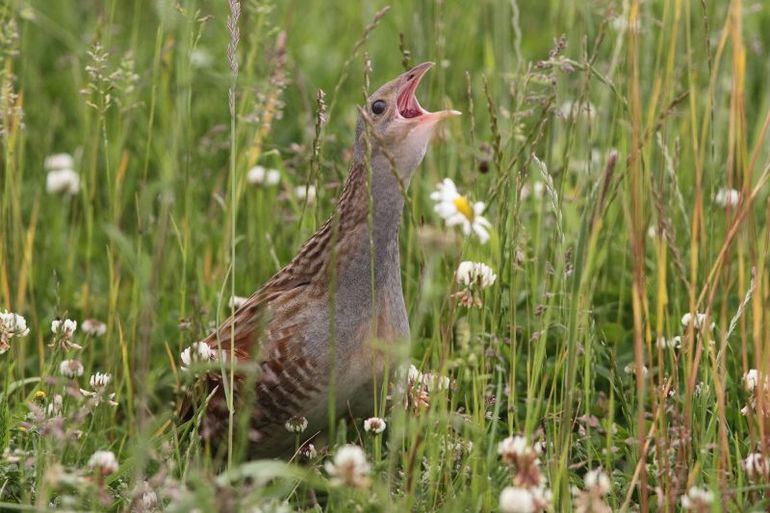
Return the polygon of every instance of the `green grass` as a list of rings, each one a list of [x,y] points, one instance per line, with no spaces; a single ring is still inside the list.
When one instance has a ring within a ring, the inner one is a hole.
[[[0,9],[0,308],[24,315],[30,328],[0,359],[0,510],[140,511],[136,498],[150,488],[171,511],[255,511],[313,510],[316,497],[323,511],[497,512],[501,490],[522,472],[503,465],[496,444],[513,433],[544,444],[541,467],[553,496],[551,511],[571,511],[587,498],[571,496],[588,470],[601,467],[612,480],[606,502],[613,511],[680,511],[682,495],[694,484],[715,492],[710,511],[760,511],[768,509],[768,476],[749,478],[741,462],[753,451],[770,456],[769,394],[747,391],[742,376],[751,368],[770,373],[768,173],[770,11],[762,2],[630,1],[485,1],[462,3],[395,0],[381,17],[383,3],[243,1],[235,77],[227,60],[229,2],[5,0]],[[177,401],[194,385],[191,373],[181,372],[179,353],[227,315],[230,295],[247,296],[284,264],[329,214],[344,177],[369,58],[371,89],[420,61],[436,61],[418,94],[426,108],[453,107],[465,114],[445,124],[412,182],[401,234],[404,289],[412,333],[410,351],[399,359],[453,379],[451,390],[431,392],[430,406],[416,414],[397,405],[387,411],[388,429],[377,438],[363,432],[362,421],[337,425],[331,447],[310,463],[249,462],[242,451],[232,451],[228,460],[212,457],[175,413]],[[494,236],[486,246],[444,227],[428,195],[445,176],[453,179],[464,194],[487,203]],[[372,466],[370,487],[333,486],[323,465],[344,442],[362,445]],[[485,261],[498,275],[479,309],[458,306],[453,273],[461,260]],[[72,153],[81,186],[76,195],[47,194],[44,159],[58,152]],[[82,352],[49,346],[54,318],[98,319],[106,323],[106,335],[90,338],[79,328],[74,337]],[[117,406],[90,404],[78,391],[95,371],[110,373]],[[114,451],[120,468],[102,480],[86,464],[97,449]],[[256,164],[281,170],[280,184],[263,188],[246,182],[246,172]],[[62,359],[78,357],[86,367],[82,377],[66,380],[57,370]],[[708,312],[714,330],[682,326],[680,319],[687,312]],[[725,209],[713,200],[722,187],[740,190],[739,206]],[[309,183],[317,186],[317,200],[304,202],[294,190]],[[55,394],[64,396],[60,416],[45,413]],[[681,336],[681,348],[660,348],[655,341]],[[235,89],[234,118],[228,110],[228,88]]]

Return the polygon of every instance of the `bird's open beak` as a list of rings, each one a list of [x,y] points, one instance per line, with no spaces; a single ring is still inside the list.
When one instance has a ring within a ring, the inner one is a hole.
[[[458,111],[454,110],[445,110],[434,112],[430,112],[424,109],[419,103],[415,94],[416,90],[419,85],[422,78],[428,70],[433,66],[434,62],[424,62],[414,67],[401,76],[402,82],[401,88],[397,98],[397,106],[399,115],[404,119],[413,120],[417,123],[435,123],[444,118],[462,114]]]

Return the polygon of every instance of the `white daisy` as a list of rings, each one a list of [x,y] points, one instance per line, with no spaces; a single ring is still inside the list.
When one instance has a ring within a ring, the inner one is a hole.
[[[437,214],[444,219],[447,226],[461,226],[463,233],[467,236],[474,232],[483,245],[489,240],[489,229],[492,225],[482,215],[486,207],[485,203],[481,202],[471,203],[467,197],[460,195],[453,181],[446,177],[442,182],[437,185],[437,189],[429,196],[437,203],[434,209]]]

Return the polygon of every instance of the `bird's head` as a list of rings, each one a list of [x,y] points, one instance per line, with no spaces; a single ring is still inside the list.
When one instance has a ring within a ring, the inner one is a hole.
[[[366,126],[369,126],[369,142],[373,158],[382,159],[389,155],[396,163],[400,174],[409,176],[421,162],[436,125],[441,120],[461,113],[454,110],[444,110],[431,113],[422,107],[415,96],[416,90],[422,78],[434,63],[425,61],[383,85],[368,98],[359,115],[355,147],[356,157],[363,160],[366,149]]]

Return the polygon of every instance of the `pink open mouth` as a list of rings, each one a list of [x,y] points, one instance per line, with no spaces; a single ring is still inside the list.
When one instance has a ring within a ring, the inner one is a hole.
[[[404,118],[409,119],[418,117],[428,113],[420,105],[415,95],[415,91],[419,85],[421,80],[425,73],[432,65],[432,63],[425,63],[416,67],[407,75],[405,84],[397,99],[397,108],[400,115]]]

